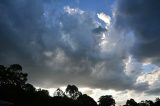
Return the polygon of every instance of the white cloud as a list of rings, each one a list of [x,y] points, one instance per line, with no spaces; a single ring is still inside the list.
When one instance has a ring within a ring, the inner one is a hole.
[[[66,11],[67,13],[72,15],[77,14],[83,14],[85,12],[83,11],[78,8],[72,8],[69,6],[65,6],[64,9],[65,13]]]
[[[159,69],[157,70],[152,72],[146,73],[145,73],[137,78],[137,82],[140,83],[146,82],[147,83],[151,86],[152,86],[157,83],[160,79],[160,70]]]
[[[110,27],[111,22],[111,17],[110,16],[105,14],[106,13],[101,12],[103,13],[98,13],[97,15],[99,19],[100,19],[104,22],[105,22],[106,26],[107,30],[109,25]]]

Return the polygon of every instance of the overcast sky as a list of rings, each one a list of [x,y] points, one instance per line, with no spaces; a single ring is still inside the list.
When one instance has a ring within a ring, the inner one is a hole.
[[[160,95],[160,40],[160,0],[0,0],[0,64],[7,65],[17,63],[23,65],[23,70],[29,74],[28,81],[38,87],[52,89],[65,86],[68,84],[76,84],[83,92],[88,94],[96,99],[103,94],[112,94],[119,102],[131,98],[135,98],[136,100],[143,99],[153,99]]]

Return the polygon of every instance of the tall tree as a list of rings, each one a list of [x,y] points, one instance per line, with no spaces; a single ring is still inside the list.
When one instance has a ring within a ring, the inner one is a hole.
[[[81,91],[80,93],[78,89],[75,85],[68,85],[66,89],[66,95],[67,95],[71,98],[75,100],[76,99],[81,95],[82,95]]]
[[[160,106],[160,98],[156,98],[155,105],[156,106]]]
[[[146,106],[154,106],[154,105],[153,101],[149,100],[145,100],[145,102]]]
[[[139,104],[138,102],[138,106],[147,106],[145,102],[145,101],[142,100]]]
[[[17,87],[17,85],[22,87],[23,86],[24,86],[27,80],[27,74],[22,72],[22,67],[18,64],[15,64],[11,65],[9,67],[5,67],[2,65],[0,65],[0,85],[8,85],[6,84],[16,85]]]
[[[49,94],[48,90],[42,89],[41,88],[37,90],[37,95],[39,95],[41,97],[48,97],[49,95]]]
[[[84,94],[80,96],[79,97],[77,100],[80,106],[97,106],[97,104],[94,100],[94,99],[89,96],[85,94]]]
[[[29,93],[35,93],[36,92],[36,88],[32,85],[28,83],[26,84],[24,84],[26,85],[22,88]]]
[[[99,101],[99,106],[115,106],[115,101],[112,96],[113,95],[104,95],[106,96],[102,96],[100,97],[98,103]]]
[[[64,97],[65,95],[63,91],[59,88],[54,92],[53,96],[57,96]]]
[[[136,103],[134,99],[130,99],[129,101],[128,99],[125,105],[126,106],[138,106],[138,105],[137,101]]]

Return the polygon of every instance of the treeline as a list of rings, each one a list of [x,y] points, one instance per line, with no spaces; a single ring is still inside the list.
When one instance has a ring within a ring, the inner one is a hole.
[[[0,65],[0,102],[3,101],[9,101],[11,106],[115,106],[116,103],[114,99],[111,95],[105,95],[100,97],[98,103],[94,101],[95,100],[86,94],[82,94],[75,85],[68,85],[66,88],[65,92],[64,92],[59,88],[54,92],[53,97],[49,96],[49,92],[47,90],[41,89],[37,89],[32,85],[28,83],[26,83],[28,74],[22,72],[22,67],[18,64],[14,64],[7,67]],[[125,105],[123,106],[160,106],[160,100],[158,97],[155,102],[154,102],[150,100],[146,100],[139,103],[135,102],[135,100],[133,99],[127,100]]]

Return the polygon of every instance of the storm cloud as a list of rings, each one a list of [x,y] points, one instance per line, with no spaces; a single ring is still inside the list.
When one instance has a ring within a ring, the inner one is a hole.
[[[160,48],[159,49],[160,43],[159,44],[160,36],[160,25],[159,27],[160,21],[159,22],[160,16],[159,12],[160,8],[160,1],[158,0],[136,0],[132,1],[128,0],[118,0],[116,4],[115,13],[115,25],[119,30],[123,30],[134,33],[136,40],[135,44],[131,51],[133,55],[141,60],[151,59],[149,61],[159,64],[159,60]]]
[[[63,86],[69,84],[75,84],[81,87],[85,87],[121,90],[130,89],[139,91],[148,90],[150,86],[147,82],[143,82],[137,83],[137,79],[139,76],[143,76],[143,63],[140,61],[149,58],[153,59],[159,56],[158,40],[159,40],[158,34],[159,34],[158,18],[159,18],[158,12],[159,4],[158,0],[152,1],[134,0],[136,1],[122,0],[117,0],[113,8],[113,16],[109,16],[104,13],[98,13],[86,11],[79,8],[72,7],[63,4],[59,1],[41,0],[37,1],[27,0],[10,0],[6,1],[0,1],[0,12],[1,16],[0,25],[0,64],[4,64],[7,65],[17,63],[21,64],[25,72],[29,73],[29,82],[37,86],[49,88],[54,87]],[[153,4],[157,4],[154,7]],[[148,8],[153,7],[155,8]]]

